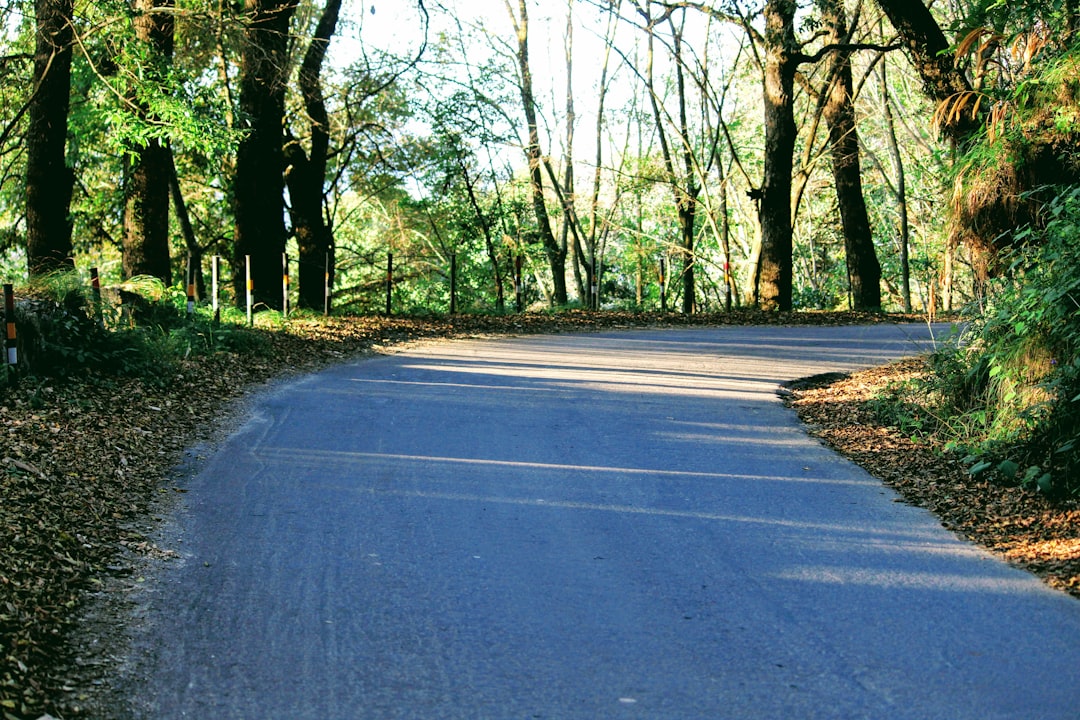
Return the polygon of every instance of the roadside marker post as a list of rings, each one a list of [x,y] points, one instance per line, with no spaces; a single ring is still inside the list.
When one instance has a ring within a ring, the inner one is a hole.
[[[16,374],[18,363],[18,356],[14,297],[13,284],[8,283],[3,285],[6,329],[6,359],[8,380],[11,385],[16,385]]]
[[[330,313],[331,291],[330,258],[330,254],[328,251],[325,256],[324,275],[324,315],[329,317]]]
[[[393,272],[393,253],[387,253],[387,260],[386,285],[386,298],[385,313],[388,318],[392,313]]]
[[[219,293],[219,270],[220,256],[214,255],[212,258],[212,306],[214,323],[220,323]]]
[[[457,310],[456,302],[457,286],[457,258],[456,253],[451,253],[450,284],[450,306],[449,313],[452,315],[456,314]]]
[[[661,312],[667,312],[666,284],[666,262],[664,258],[661,258],[659,264],[659,283],[661,306]]]
[[[288,253],[283,253],[282,258],[283,280],[282,291],[283,289],[283,302],[282,307],[283,317],[288,318],[290,307],[290,277],[289,258]]]
[[[249,326],[253,325],[253,284],[251,270],[251,255],[245,255],[246,291],[246,307],[247,321]]]
[[[187,314],[189,319],[194,316],[196,301],[195,273],[194,265],[192,261],[192,257],[189,253],[187,261],[186,281],[187,297]]]
[[[523,276],[523,256],[517,255],[514,261],[514,277],[515,293],[516,309],[518,313],[523,312],[524,299]]]

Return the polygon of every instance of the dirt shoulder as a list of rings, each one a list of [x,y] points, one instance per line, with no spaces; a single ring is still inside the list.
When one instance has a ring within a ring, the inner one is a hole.
[[[883,426],[865,404],[892,383],[910,378],[926,370],[923,361],[914,359],[818,383],[795,383],[786,399],[808,427],[809,432],[898,491],[907,503],[928,509],[940,518],[944,526],[1044,579],[1050,585],[1080,598],[1080,506],[1076,502],[1052,503],[1037,492],[999,485],[989,480],[973,478],[958,459],[928,441],[904,436],[895,428]]]

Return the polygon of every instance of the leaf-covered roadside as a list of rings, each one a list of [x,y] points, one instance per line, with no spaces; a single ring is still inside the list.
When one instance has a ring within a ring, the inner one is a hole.
[[[893,321],[904,318],[851,314],[763,314],[754,312],[693,316],[648,314],[569,312],[498,317],[291,319],[282,329],[254,331],[263,337],[244,354],[232,352],[193,356],[167,365],[168,375],[140,379],[87,373],[61,380],[24,379],[17,388],[0,388],[0,717],[6,720],[52,716],[65,719],[81,715],[76,703],[65,690],[71,680],[61,674],[70,653],[66,640],[86,596],[114,576],[129,573],[129,555],[154,551],[144,534],[155,497],[172,492],[165,480],[184,450],[208,430],[227,404],[263,381],[290,372],[306,370],[409,340],[489,334],[517,334],[641,326],[745,324],[830,324]]]
[[[827,385],[794,386],[788,400],[814,435],[897,490],[905,501],[932,511],[948,528],[1043,578],[1048,584],[1080,598],[1080,503],[1074,500],[1053,502],[1035,490],[995,483],[989,474],[974,478],[960,459],[927,440],[916,441],[893,427],[884,426],[870,403],[889,386],[928,372],[925,359],[912,359],[885,367],[856,373]]]

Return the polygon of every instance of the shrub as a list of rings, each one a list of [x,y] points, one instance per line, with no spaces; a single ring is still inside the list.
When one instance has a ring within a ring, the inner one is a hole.
[[[1063,191],[1047,206],[1048,218],[1042,230],[1027,229],[1017,234],[1025,242],[1006,257],[1009,273],[992,284],[989,301],[982,314],[972,319],[968,329],[929,358],[931,372],[914,388],[895,388],[877,404],[896,418],[916,417],[912,402],[926,415],[940,419],[930,428],[952,448],[965,451],[975,473],[991,472],[1002,481],[1021,483],[1048,493],[1080,495],[1080,452],[1080,279],[1080,187]]]

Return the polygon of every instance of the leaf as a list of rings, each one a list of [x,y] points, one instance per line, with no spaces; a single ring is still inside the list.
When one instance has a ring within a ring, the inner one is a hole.
[[[1020,469],[1019,465],[1015,462],[1010,460],[1003,460],[997,467],[998,472],[1010,480],[1015,479]]]
[[[1050,494],[1053,489],[1053,481],[1050,473],[1045,473],[1038,479],[1037,484],[1039,490],[1045,494]]]
[[[969,473],[973,476],[977,476],[989,470],[993,467],[993,463],[988,461],[981,461],[969,468]]]

